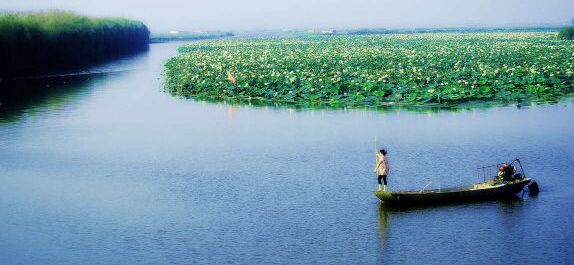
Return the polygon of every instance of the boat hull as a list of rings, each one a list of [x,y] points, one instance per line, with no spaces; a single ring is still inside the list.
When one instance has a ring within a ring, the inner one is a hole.
[[[454,203],[466,201],[494,200],[514,196],[523,190],[523,188],[531,182],[531,179],[528,178],[516,181],[487,187],[476,188],[476,185],[466,187],[442,190],[432,190],[421,192],[411,191],[403,192],[381,191],[375,191],[375,195],[382,201],[393,204],[423,204],[446,203]]]

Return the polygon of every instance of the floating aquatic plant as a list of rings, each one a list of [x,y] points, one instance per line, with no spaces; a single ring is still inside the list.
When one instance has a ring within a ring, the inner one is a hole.
[[[502,101],[506,102],[535,101],[554,101],[573,92],[574,68],[574,43],[556,40],[556,33],[509,32],[505,33],[456,33],[349,36],[316,36],[292,38],[276,38],[220,40],[191,43],[180,48],[180,54],[166,62],[166,89],[174,95],[227,100],[255,99],[267,101],[315,105],[374,106],[399,103],[408,105],[443,104],[453,104],[475,101]]]

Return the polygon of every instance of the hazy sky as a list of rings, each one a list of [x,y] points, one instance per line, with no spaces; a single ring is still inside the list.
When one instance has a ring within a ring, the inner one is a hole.
[[[389,28],[406,27],[442,27],[475,25],[482,26],[521,26],[544,25],[561,25],[569,23],[574,15],[574,0],[397,0],[393,1],[383,0],[254,0],[218,0],[214,1],[180,0],[161,0],[157,1],[133,0],[0,0],[0,11],[22,11],[42,9],[59,9],[72,10],[86,15],[107,16],[125,16],[142,20],[148,25],[153,32],[159,32],[179,29],[186,30],[246,30],[300,28],[328,28],[385,27]]]

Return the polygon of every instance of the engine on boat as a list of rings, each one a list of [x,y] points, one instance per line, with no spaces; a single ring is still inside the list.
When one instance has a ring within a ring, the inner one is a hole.
[[[520,180],[524,179],[524,176],[520,173],[516,173],[517,171],[516,167],[507,164],[503,164],[503,165],[499,167],[498,178],[498,180],[507,181],[511,181]]]

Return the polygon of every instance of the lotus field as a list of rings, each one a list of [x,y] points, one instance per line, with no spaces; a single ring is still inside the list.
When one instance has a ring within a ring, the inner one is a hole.
[[[357,106],[376,106],[392,104],[418,105],[437,104],[444,105],[480,101],[513,102],[533,101],[554,102],[573,93],[574,69],[574,42],[557,40],[556,33],[454,33],[353,36],[311,36],[307,37],[218,40],[192,43],[179,48],[180,54],[166,62],[165,88],[174,95],[206,99],[229,100],[233,101],[246,99],[277,103],[290,103],[310,105]]]

